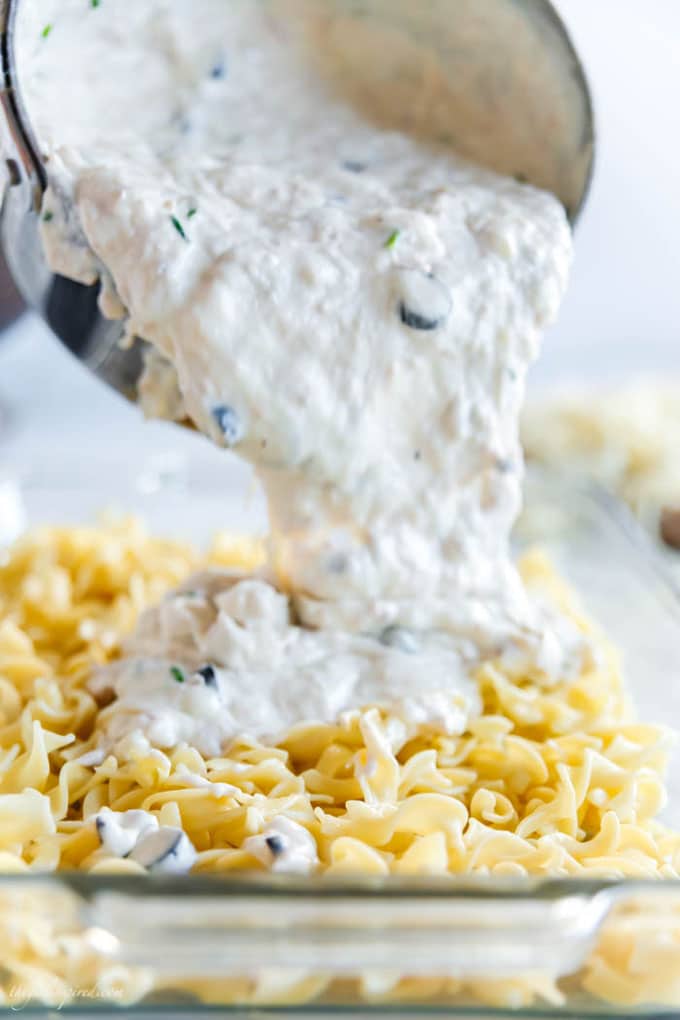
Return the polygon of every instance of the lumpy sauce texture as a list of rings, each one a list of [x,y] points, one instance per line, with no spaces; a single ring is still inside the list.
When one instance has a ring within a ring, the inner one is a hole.
[[[200,589],[203,607],[165,603],[157,612],[154,642],[134,642],[112,685],[130,720],[149,702],[146,724],[164,702],[184,738],[200,743],[192,717],[219,743],[242,729],[273,733],[304,718],[333,718],[345,708],[364,703],[398,703],[416,719],[456,730],[476,705],[466,678],[478,659],[503,653],[548,679],[580,653],[543,607],[528,599],[510,558],[508,537],[520,505],[522,470],[518,425],[526,372],[564,294],[572,243],[564,211],[552,195],[468,163],[453,152],[453,87],[438,56],[411,30],[387,25],[357,4],[325,4],[309,0],[108,3],[92,9],[79,0],[22,5],[18,39],[29,108],[50,162],[41,234],[53,270],[84,282],[102,281],[101,308],[148,344],[139,400],[149,414],[193,422],[212,439],[252,462],[266,488],[272,528],[271,563],[264,576]],[[214,662],[219,680],[209,692],[198,682],[167,694],[168,663],[177,660],[190,671]],[[198,615],[180,643],[167,617]]]

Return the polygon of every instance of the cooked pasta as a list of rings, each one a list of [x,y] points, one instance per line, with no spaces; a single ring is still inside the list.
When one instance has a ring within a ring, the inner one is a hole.
[[[624,689],[616,653],[586,621],[541,554],[530,554],[522,564],[526,581],[548,590],[597,645],[596,664],[576,678],[546,688],[487,663],[477,679],[484,710],[460,737],[445,736],[424,729],[406,741],[394,738],[401,722],[375,706],[347,713],[334,725],[299,725],[275,746],[242,739],[218,757],[207,759],[190,746],[143,750],[120,762],[111,754],[98,764],[84,758],[99,708],[85,685],[92,669],[118,656],[121,639],[134,628],[140,612],[206,562],[250,568],[260,561],[260,547],[221,536],[205,557],[186,545],[150,538],[137,521],[105,522],[99,528],[44,528],[25,537],[0,560],[0,870],[33,873],[77,868],[99,874],[144,872],[142,865],[129,858],[106,856],[93,821],[101,809],[150,811],[162,825],[182,827],[197,850],[194,874],[265,868],[250,842],[275,818],[289,819],[312,835],[323,874],[540,876],[676,878],[680,875],[680,837],[655,820],[664,803],[664,774],[672,737],[666,730],[636,721]],[[46,911],[39,893],[0,890],[0,931],[12,930],[11,946],[4,954],[0,986],[8,1003],[22,996],[56,1004],[84,995],[131,1002],[158,988],[151,973],[100,959],[85,941],[70,908]],[[589,994],[627,1005],[652,1000],[680,1004],[680,986],[663,961],[680,950],[680,910],[669,907],[665,937],[635,925],[631,906],[611,919],[581,978]],[[405,976],[391,980],[368,974],[359,977],[355,992],[366,1000],[439,999],[462,995],[493,1006],[564,1001],[564,991],[553,982],[533,974],[507,980],[437,980]],[[298,974],[277,983],[264,974],[247,979],[182,983],[185,990],[211,1002],[296,1002],[334,993],[331,980],[315,974]],[[26,922],[17,929],[17,910]]]
[[[528,402],[523,415],[522,441],[528,460],[547,466],[559,465],[560,472],[571,471],[593,478],[625,500],[652,532],[658,536],[660,515],[665,507],[680,509],[680,387],[677,381],[651,379],[605,389],[590,387],[546,393]]]

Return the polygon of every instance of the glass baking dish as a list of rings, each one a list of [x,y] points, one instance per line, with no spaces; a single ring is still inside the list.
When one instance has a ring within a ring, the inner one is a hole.
[[[680,1016],[680,881],[480,880],[331,879],[268,875],[164,878],[63,873],[0,876],[1,1014],[103,1016],[261,1016],[406,1015],[575,1017]],[[672,725],[680,719],[680,600],[673,576],[657,549],[618,503],[598,489],[534,474],[527,482],[527,509],[516,530],[517,548],[542,545],[623,653],[630,688],[642,721]],[[143,517],[155,533],[202,541],[225,524],[235,530],[261,531],[266,526],[263,505],[231,463],[222,469],[208,452],[190,460],[164,452],[137,467],[127,456],[83,468],[76,452],[54,460],[49,454],[27,466],[0,466],[0,546],[30,524],[91,522],[98,511],[114,508]],[[20,979],[3,979],[3,960],[20,938],[30,941],[35,968],[56,949],[45,933],[57,931],[58,949],[98,975],[96,980],[45,987],[42,1001],[27,1001]],[[680,826],[680,775],[676,761],[671,769],[665,821]],[[612,981],[602,996],[609,960],[627,953],[630,977],[625,988]]]

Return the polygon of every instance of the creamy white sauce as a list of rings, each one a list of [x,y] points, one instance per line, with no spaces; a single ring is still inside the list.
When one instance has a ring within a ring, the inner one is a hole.
[[[100,810],[95,819],[95,824],[103,852],[107,855],[131,859],[152,872],[170,874],[188,872],[196,860],[196,850],[182,829],[170,826],[160,826],[157,818],[149,812],[138,809],[118,812],[106,807]]]
[[[123,812],[116,812],[105,806],[98,814],[95,820],[96,829],[103,849],[112,856],[125,857],[131,852],[139,840],[148,832],[157,831],[159,827],[158,819],[149,812],[142,810],[130,810]]]
[[[463,162],[449,148],[458,106],[441,58],[403,26],[389,29],[360,10],[302,0],[125,3],[115,0],[85,12],[80,0],[21,5],[20,43],[30,109],[49,156],[43,239],[53,269],[86,283],[102,277],[102,309],[152,345],[140,391],[147,413],[193,420],[205,434],[252,461],[266,487],[272,525],[272,564],[267,580],[242,581],[191,607],[174,598],[150,614],[107,679],[118,700],[101,715],[104,738],[115,745],[142,732],[157,748],[187,741],[214,755],[240,730],[273,736],[302,719],[330,720],[348,707],[374,703],[392,705],[407,719],[459,733],[477,702],[466,674],[479,657],[510,654],[545,676],[566,667],[562,641],[547,632],[547,616],[529,601],[510,559],[507,539],[520,505],[522,462],[517,430],[526,372],[538,351],[541,331],[556,316],[571,260],[571,237],[563,208],[547,194]],[[216,684],[209,688],[192,673],[207,661],[217,666]],[[190,673],[181,685],[167,682],[174,663]]]
[[[313,836],[304,827],[284,816],[280,816],[273,819],[260,834],[249,837],[244,841],[242,849],[261,862],[265,867],[274,872],[309,874],[316,870],[319,860],[316,842]]]
[[[208,757],[217,756],[237,732],[277,739],[300,720],[330,722],[352,707],[373,704],[389,708],[405,720],[404,738],[424,725],[451,734],[464,732],[470,713],[479,711],[479,697],[462,657],[461,643],[446,633],[418,633],[392,627],[379,636],[338,631],[320,632],[292,624],[289,599],[263,580],[216,571],[190,578],[184,587],[144,614],[134,635],[125,644],[123,658],[98,672],[89,685],[97,695],[116,698],[98,714],[98,742],[121,758],[133,757],[152,748],[168,749],[186,742]],[[469,663],[475,662],[475,648],[469,648]]]

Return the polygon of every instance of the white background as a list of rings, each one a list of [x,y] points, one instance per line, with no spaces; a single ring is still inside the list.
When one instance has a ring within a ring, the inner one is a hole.
[[[570,27],[592,84],[598,121],[597,172],[589,201],[577,231],[577,255],[571,286],[559,323],[547,337],[544,356],[532,375],[532,386],[576,379],[607,379],[653,372],[680,372],[680,0],[558,0],[557,6]],[[76,445],[85,461],[89,451],[152,452],[181,448],[200,449],[200,457],[211,460],[206,444],[164,425],[148,425],[141,431],[137,412],[92,379],[62,351],[38,321],[29,316],[0,341],[0,404],[9,410],[9,424],[0,425],[0,463],[43,463]]]
[[[558,0],[556,5],[571,31],[593,89],[598,128],[597,165],[594,186],[576,236],[576,258],[570,290],[559,322],[547,339],[544,357],[534,372],[535,380],[556,380],[576,376],[607,378],[647,371],[680,372],[680,0]]]

